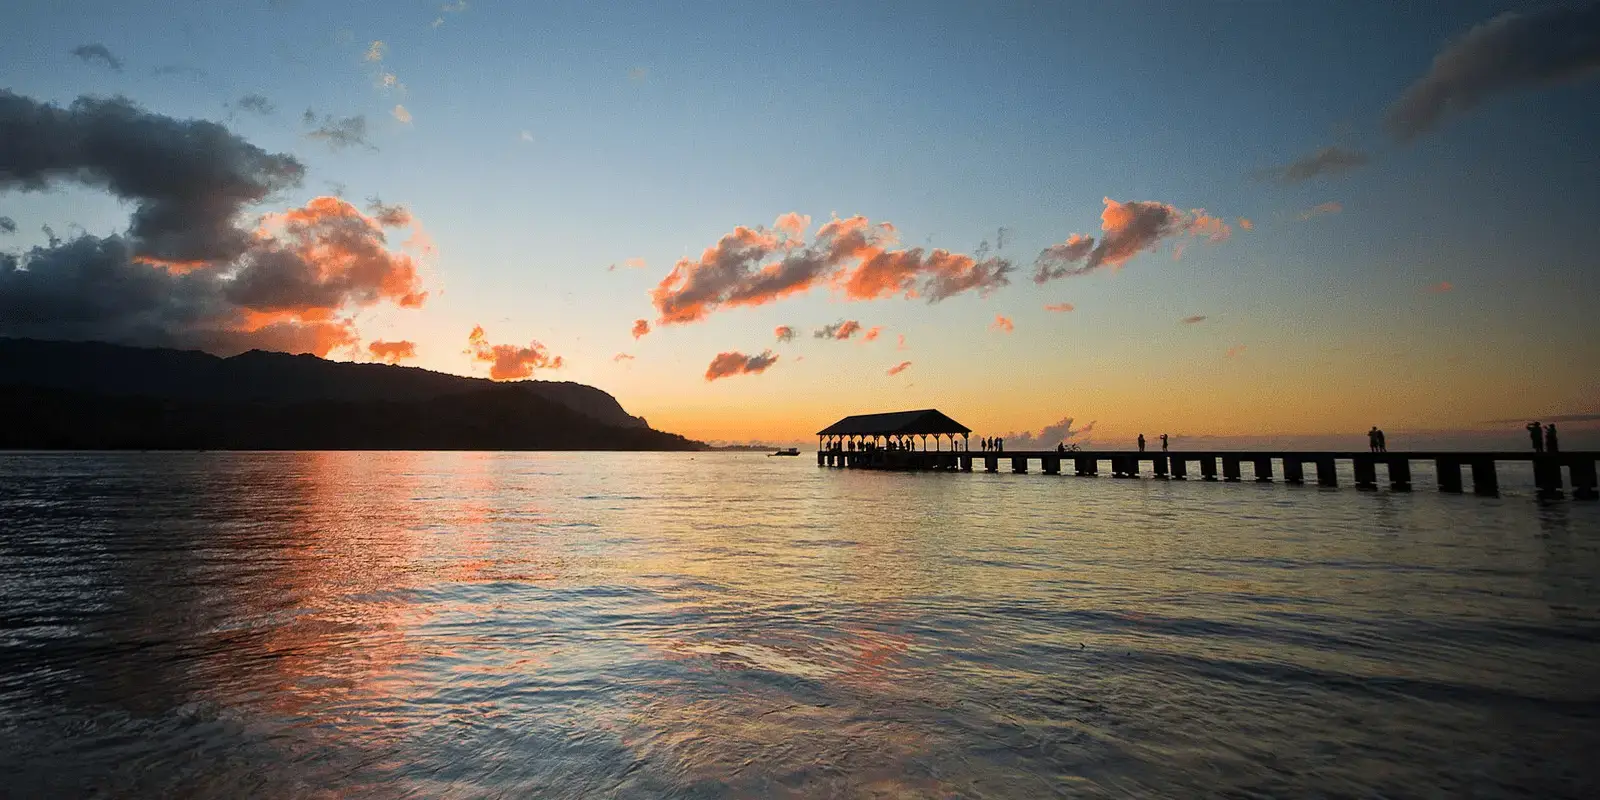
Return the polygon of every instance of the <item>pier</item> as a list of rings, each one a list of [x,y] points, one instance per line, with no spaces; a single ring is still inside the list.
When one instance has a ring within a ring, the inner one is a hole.
[[[1155,451],[1087,450],[971,451],[968,446],[970,430],[939,412],[928,410],[850,416],[819,432],[818,466],[877,470],[987,472],[1028,473],[1033,466],[1046,475],[1100,476],[1103,464],[1110,478],[1136,479],[1273,482],[1279,480],[1290,485],[1340,486],[1339,464],[1349,463],[1355,489],[1376,490],[1382,485],[1398,493],[1412,490],[1413,464],[1432,469],[1440,492],[1464,494],[1468,475],[1473,495],[1499,496],[1498,463],[1531,462],[1536,493],[1543,498],[1571,497],[1582,500],[1600,499],[1597,471],[1600,452],[1584,451],[1558,453],[1422,451]]]

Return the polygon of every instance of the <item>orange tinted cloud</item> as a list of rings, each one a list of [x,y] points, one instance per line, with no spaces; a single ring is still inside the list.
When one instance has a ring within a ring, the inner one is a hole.
[[[996,330],[1006,333],[1010,333],[1014,331],[1014,324],[1012,319],[1002,315],[996,315],[995,319],[990,326],[991,330]]]
[[[813,336],[818,339],[847,340],[862,329],[860,322],[853,320],[849,320],[824,326],[814,332]]]
[[[978,291],[982,296],[1009,282],[1010,261],[997,258],[979,260],[941,250],[891,249],[896,239],[894,225],[885,222],[874,224],[860,216],[830,220],[818,229],[814,242],[807,246],[802,234],[810,219],[788,213],[777,220],[772,230],[737,227],[694,260],[682,259],[650,293],[663,325],[695,322],[722,308],[768,304],[827,283],[851,300],[869,300],[896,296],[925,297],[932,303],[966,291]]]
[[[645,268],[647,265],[646,261],[642,258],[633,257],[635,258],[629,258],[624,261],[624,266],[629,268],[640,269]]]
[[[1224,353],[1224,357],[1230,359],[1234,358],[1245,352],[1247,349],[1247,345],[1235,345],[1228,348]]]
[[[1440,282],[1429,286],[1427,290],[1431,293],[1444,293],[1452,291],[1454,287],[1452,283],[1448,281],[1442,281]]]
[[[233,277],[226,292],[240,306],[259,311],[307,311],[348,305],[365,306],[388,300],[403,308],[420,307],[426,299],[415,262],[409,255],[390,252],[380,219],[369,217],[341,198],[323,196],[314,198],[303,207],[264,216],[249,263]]]
[[[1211,242],[1225,242],[1231,235],[1231,228],[1220,218],[1207,215],[1203,209],[1184,211],[1169,204],[1151,201],[1118,202],[1106,196],[1102,213],[1102,234],[1098,240],[1081,234],[1074,234],[1065,241],[1045,249],[1036,260],[1034,282],[1041,284],[1057,278],[1086,274],[1102,267],[1119,268],[1140,253],[1155,249],[1165,240],[1180,236],[1202,237]]]
[[[897,339],[896,350],[903,350],[907,349],[906,339],[904,334],[898,334]]]
[[[882,326],[875,326],[866,331],[863,337],[863,342],[870,342],[876,340],[880,335],[882,331]]]
[[[1200,323],[1206,320],[1208,317],[1204,315],[1196,315],[1183,318],[1180,321],[1181,324],[1191,325]]]
[[[378,340],[370,343],[367,350],[375,359],[393,364],[403,360],[416,358],[415,343],[408,341],[397,341],[393,342]]]
[[[613,362],[619,362],[635,360],[635,356],[625,353],[618,352],[613,358]]]
[[[887,375],[892,376],[899,374],[904,371],[912,365],[912,361],[906,360],[889,368],[886,372]]]
[[[1249,218],[1239,217],[1236,222],[1240,228],[1247,231],[1253,230],[1253,223]]]
[[[1070,312],[1075,310],[1075,306],[1070,303],[1056,303],[1054,304],[1046,304],[1044,307],[1045,310],[1053,312]]]
[[[796,335],[796,331],[791,326],[781,325],[776,327],[774,331],[776,339],[780,342],[792,342]]]
[[[1317,216],[1325,214],[1336,214],[1342,212],[1342,204],[1336,201],[1330,201],[1318,205],[1298,215],[1297,219],[1300,221],[1307,221]]]
[[[558,356],[552,357],[543,344],[533,340],[526,349],[511,345],[497,345],[489,343],[484,328],[476,325],[469,335],[469,346],[467,352],[475,362],[491,363],[490,377],[495,380],[513,380],[531,377],[535,369],[557,369],[563,366],[563,359]]]
[[[778,357],[769,350],[757,355],[749,356],[739,352],[720,352],[710,363],[704,377],[708,382],[740,374],[758,374],[765,371],[777,361]]]
[[[650,333],[651,329],[649,322],[645,319],[636,319],[634,323],[631,331],[633,338],[638,339]]]

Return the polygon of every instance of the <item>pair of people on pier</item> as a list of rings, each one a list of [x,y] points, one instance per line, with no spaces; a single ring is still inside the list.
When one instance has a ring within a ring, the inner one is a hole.
[[[1538,453],[1544,452],[1555,453],[1559,452],[1559,442],[1556,427],[1553,423],[1543,427],[1539,421],[1532,421],[1525,426],[1529,433],[1534,451]]]
[[[1368,431],[1369,441],[1369,448],[1371,452],[1386,452],[1386,438],[1384,432],[1375,425]]]

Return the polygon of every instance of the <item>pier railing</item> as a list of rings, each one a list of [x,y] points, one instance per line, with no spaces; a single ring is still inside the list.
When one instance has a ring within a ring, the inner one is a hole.
[[[1012,473],[1026,473],[1034,462],[1044,474],[1062,474],[1065,464],[1077,476],[1098,476],[1101,464],[1109,462],[1109,475],[1119,478],[1141,478],[1147,470],[1152,479],[1243,481],[1242,465],[1251,464],[1253,481],[1272,482],[1280,470],[1283,483],[1305,485],[1308,474],[1318,486],[1338,487],[1340,462],[1349,462],[1357,489],[1378,489],[1380,466],[1391,491],[1411,491],[1413,462],[1432,462],[1440,492],[1463,493],[1463,469],[1470,469],[1473,494],[1488,496],[1499,495],[1498,462],[1532,462],[1536,492],[1543,497],[1562,498],[1569,482],[1574,499],[1600,499],[1597,489],[1597,464],[1600,454],[1592,451],[1561,453],[1418,451],[1395,452],[1325,451],[1016,451],[928,451],[869,449],[852,451],[824,450],[817,452],[818,466],[887,470],[931,470],[999,472],[1004,463]]]

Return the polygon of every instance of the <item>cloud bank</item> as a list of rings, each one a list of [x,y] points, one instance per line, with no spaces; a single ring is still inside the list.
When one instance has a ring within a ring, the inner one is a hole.
[[[1010,262],[999,258],[978,259],[938,249],[926,251],[921,248],[893,249],[897,237],[893,224],[872,223],[862,216],[831,220],[820,227],[810,245],[803,237],[810,218],[791,213],[779,217],[771,230],[739,226],[703,252],[699,259],[681,259],[650,294],[663,324],[680,324],[700,321],[721,309],[762,305],[828,285],[849,300],[872,300],[897,296],[908,298],[925,297],[931,304],[971,290],[983,296],[1009,283]]]
[[[391,364],[396,364],[403,360],[416,358],[415,343],[408,341],[389,341],[375,340],[368,345],[368,350],[374,359]]]
[[[475,362],[490,363],[490,377],[494,380],[515,380],[530,378],[536,369],[560,369],[564,362],[560,356],[551,356],[546,347],[538,341],[531,341],[528,347],[523,348],[512,345],[490,343],[482,326],[475,326],[469,335],[467,352]]]
[[[1072,441],[1091,432],[1096,424],[1092,422],[1079,429],[1073,428],[1074,418],[1065,417],[1056,423],[1046,426],[1037,432],[1014,432],[1003,435],[1004,444],[1008,450],[1043,450],[1054,449],[1058,444]]]

